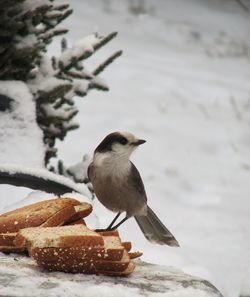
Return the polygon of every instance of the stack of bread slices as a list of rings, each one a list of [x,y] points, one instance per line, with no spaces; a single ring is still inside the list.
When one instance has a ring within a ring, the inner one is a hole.
[[[131,274],[134,270],[135,266],[131,259],[141,256],[141,252],[130,253],[131,243],[129,242],[122,243],[117,231],[107,232],[96,232],[87,228],[83,218],[90,214],[92,210],[92,206],[88,203],[81,203],[75,199],[67,198],[57,198],[36,203],[1,215],[0,218],[0,251],[7,253],[28,251],[29,255],[33,257],[39,266],[50,271],[59,271],[75,273],[89,273],[124,276]]]
[[[18,252],[24,249],[16,246],[14,241],[18,231],[21,229],[29,227],[50,227],[74,224],[85,224],[83,218],[87,216],[92,212],[92,205],[86,202],[82,203],[75,199],[69,198],[56,198],[29,205],[0,215],[0,251],[5,252]]]

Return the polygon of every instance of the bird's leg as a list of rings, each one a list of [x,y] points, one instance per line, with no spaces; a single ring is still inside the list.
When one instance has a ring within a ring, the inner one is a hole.
[[[128,219],[130,218],[126,216],[125,218],[121,220],[118,224],[108,230],[112,231],[115,230],[121,225]]]
[[[114,218],[110,224],[107,228],[106,231],[111,230],[112,227],[121,214],[121,212],[118,212],[118,213]]]

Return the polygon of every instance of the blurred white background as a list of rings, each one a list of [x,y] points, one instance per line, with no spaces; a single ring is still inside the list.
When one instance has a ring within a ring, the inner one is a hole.
[[[101,75],[111,88],[107,93],[93,92],[83,99],[77,100],[80,111],[77,119],[82,128],[69,134],[66,141],[60,144],[60,157],[70,164],[77,162],[84,153],[92,153],[99,142],[110,132],[120,130],[127,130],[148,141],[133,155],[133,160],[142,175],[148,195],[149,204],[178,239],[181,245],[179,249],[153,245],[147,242],[132,219],[120,228],[121,236],[127,240],[132,240],[134,248],[144,252],[143,260],[178,267],[185,271],[208,279],[220,289],[225,296],[236,297],[250,292],[250,280],[247,276],[250,260],[250,135],[249,131],[250,111],[250,13],[245,11],[236,1],[222,0],[207,1],[193,0],[121,1],[113,0],[80,1],[73,0],[71,4],[75,12],[64,25],[70,29],[68,36],[69,43],[90,33],[95,32],[106,34],[112,31],[118,31],[119,35],[110,45],[102,49],[88,64],[90,70],[115,50],[122,49],[125,53]],[[103,227],[108,225],[113,216],[96,201],[95,208]],[[58,49],[56,44],[51,48],[51,54]]]

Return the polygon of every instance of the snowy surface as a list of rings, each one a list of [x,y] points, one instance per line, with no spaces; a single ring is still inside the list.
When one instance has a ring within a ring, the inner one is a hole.
[[[250,60],[249,55],[250,15],[241,8],[236,1],[175,0],[127,1],[108,0],[98,1],[80,1],[72,0],[71,4],[75,10],[73,15],[63,24],[69,28],[68,40],[72,45],[75,40],[96,31],[103,35],[114,30],[119,32],[118,38],[105,48],[89,62],[88,69],[100,62],[103,57],[118,49],[124,50],[123,56],[107,69],[103,75],[110,87],[110,93],[91,93],[83,100],[78,98],[79,114],[76,119],[81,125],[80,129],[71,133],[65,142],[60,145],[60,158],[70,165],[79,161],[85,153],[91,154],[99,142],[110,132],[120,130],[127,130],[148,141],[132,158],[144,179],[150,205],[180,242],[181,247],[177,249],[153,245],[145,241],[133,219],[120,228],[122,238],[132,240],[137,249],[143,250],[145,261],[175,266],[185,271],[208,279],[228,297],[238,297],[242,288],[245,294],[250,280],[246,275],[250,260],[250,202],[249,198],[250,153],[249,131],[250,109]],[[95,202],[95,210],[99,214],[103,228],[109,224],[114,215]],[[55,54],[60,45],[54,44],[50,52]]]
[[[44,150],[43,151],[42,133],[36,122],[35,115],[35,104],[32,96],[26,85],[19,81],[0,81],[0,94],[5,95],[14,100],[10,111],[0,111],[0,164],[2,165],[10,162],[14,164],[22,166],[39,167],[43,166]]]
[[[178,270],[172,268],[149,264],[140,261],[136,261],[137,269],[130,277],[112,277],[77,274],[71,274],[55,272],[47,272],[37,267],[36,263],[31,258],[14,255],[6,256],[0,253],[0,296],[37,297],[57,296],[64,297],[72,296],[79,297],[109,297],[113,296],[126,297],[192,297],[222,297],[218,291],[208,282],[188,275]]]

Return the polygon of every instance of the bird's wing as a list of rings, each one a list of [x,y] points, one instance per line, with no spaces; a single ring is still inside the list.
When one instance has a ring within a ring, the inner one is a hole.
[[[147,201],[147,198],[143,182],[139,172],[134,164],[131,161],[131,174],[129,176],[129,182],[133,185],[136,190],[145,201]]]

